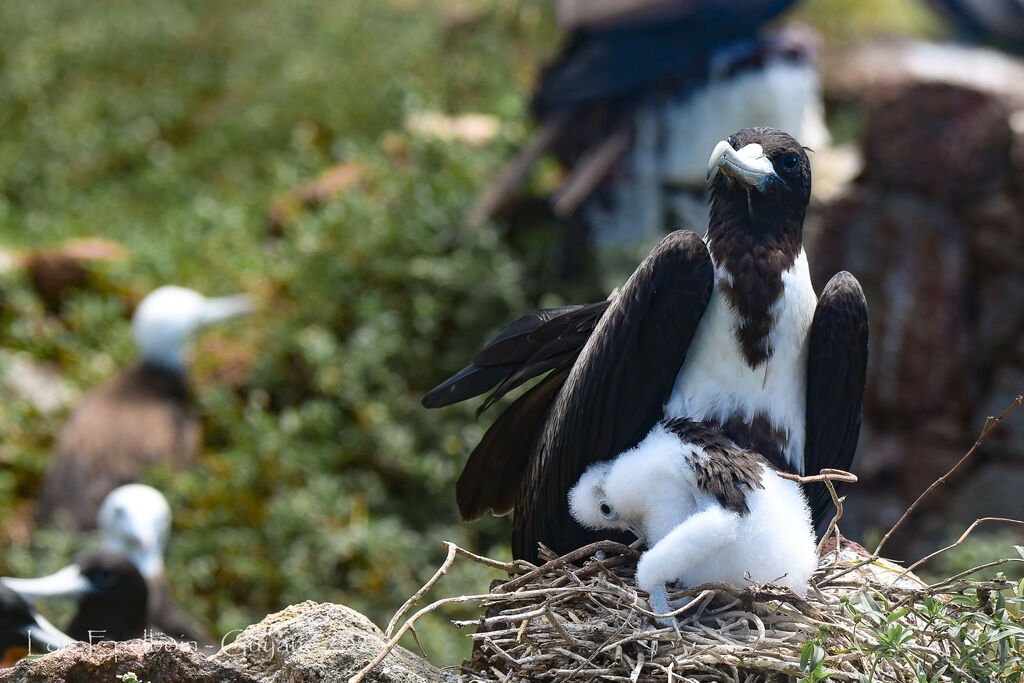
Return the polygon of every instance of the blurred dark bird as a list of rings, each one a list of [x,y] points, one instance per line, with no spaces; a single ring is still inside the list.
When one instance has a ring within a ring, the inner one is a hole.
[[[144,577],[148,588],[147,622],[149,626],[175,639],[197,643],[200,652],[215,652],[218,644],[204,629],[178,607],[172,598],[164,576],[164,553],[171,530],[171,509],[164,496],[154,488],[141,484],[129,484],[117,488],[104,499],[98,515],[97,524],[103,549],[129,558]]]
[[[603,537],[580,526],[569,513],[567,493],[591,464],[609,460],[637,444],[663,419],[687,418],[718,430],[742,448],[757,451],[779,470],[811,475],[827,467],[846,469],[852,462],[858,438],[866,370],[868,326],[866,302],[857,280],[847,272],[837,273],[816,298],[802,242],[803,222],[810,195],[811,174],[806,151],[793,137],[773,128],[744,129],[717,143],[707,168],[712,199],[706,237],[682,230],[666,236],[608,302],[541,310],[512,323],[482,348],[469,366],[425,395],[423,406],[436,409],[492,390],[481,410],[531,379],[547,375],[503,411],[471,454],[456,486],[457,501],[463,518],[470,521],[490,510],[500,515],[514,510],[513,555],[536,561],[539,541],[561,553]],[[824,517],[831,499],[823,485],[811,484],[806,490],[815,522]]]
[[[145,466],[162,462],[178,468],[188,465],[196,454],[200,437],[200,424],[192,404],[192,398],[185,372],[185,344],[195,333],[210,323],[229,319],[252,310],[252,301],[246,294],[212,299],[182,287],[162,286],[143,299],[132,318],[134,341],[141,362],[83,398],[74,410],[59,434],[50,467],[43,481],[36,507],[36,520],[41,523],[50,522],[60,510],[63,523],[75,530],[93,527],[101,500],[115,487],[137,480]]]
[[[1005,50],[1019,54],[1024,52],[1024,5],[1018,0],[929,0],[929,4],[956,27],[963,36],[970,40],[992,44]]]
[[[88,642],[103,640],[127,640],[143,636],[146,627],[147,589],[145,579],[129,559],[121,555],[105,552],[88,552],[78,556],[73,563],[53,574],[33,579],[3,577],[0,581],[3,585],[29,600],[42,600],[68,597],[77,599],[77,610],[65,631],[73,639]]]
[[[68,295],[74,291],[86,288],[101,289],[102,283],[98,281],[96,265],[123,260],[126,252],[120,244],[102,238],[90,238],[70,241],[54,247],[31,250],[17,257],[34,289],[50,313],[59,314]]]
[[[619,12],[601,12],[598,4],[561,1],[563,22],[572,30],[563,50],[541,74],[532,102],[538,130],[529,144],[512,160],[469,217],[471,222],[487,219],[511,205],[534,163],[548,152],[555,154],[567,171],[550,200],[554,214],[583,230],[599,243],[635,243],[663,236],[667,225],[704,226],[707,216],[703,194],[706,151],[731,132],[751,125],[768,125],[791,131],[805,143],[817,148],[827,143],[816,63],[817,38],[809,28],[794,28],[775,33],[762,33],[764,24],[788,8],[793,0],[690,0],[600,3],[603,7],[623,7]]]
[[[73,643],[73,639],[63,633],[38,613],[36,609],[18,593],[4,585],[0,584],[0,668],[13,665],[16,660],[27,654],[42,654]]]

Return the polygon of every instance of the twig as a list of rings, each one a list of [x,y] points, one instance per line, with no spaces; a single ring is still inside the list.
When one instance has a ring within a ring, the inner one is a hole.
[[[630,556],[636,559],[641,555],[636,549],[614,541],[605,540],[593,543],[550,561],[496,588],[495,592],[507,593],[514,590],[546,572],[559,568],[581,559],[589,557],[599,551],[614,552]]]
[[[1024,526],[1024,521],[1006,518],[996,517],[986,517],[975,520],[955,542],[928,555],[918,560],[905,569],[894,581],[898,581],[905,575],[931,559],[956,547],[963,543],[976,527],[983,522],[1001,522],[1014,524]]]
[[[882,538],[872,554],[877,557],[885,544],[893,534],[919,505],[935,488],[944,483],[972,456],[992,430],[1008,415],[1024,402],[1024,396],[1018,395],[1008,408],[998,417],[987,419],[979,437],[974,444],[960,460],[947,472],[929,486],[904,513],[896,523]]]
[[[830,468],[824,468],[816,475],[810,475],[804,476],[780,471],[776,471],[777,476],[792,481],[802,484],[811,483],[837,481],[849,483],[856,483],[858,480],[857,476],[852,473],[842,470]]]
[[[382,650],[371,662],[349,679],[348,683],[359,683],[378,665],[382,662],[398,643],[408,630],[412,628],[415,622],[422,616],[446,605],[470,602],[481,602],[487,599],[490,595],[472,595],[470,596],[459,596],[438,600],[417,611],[409,620],[405,622],[395,635],[390,639]]]
[[[1003,558],[1003,559],[992,561],[961,572],[953,576],[928,586],[927,591],[934,592],[939,588],[948,586],[959,580],[984,569],[1007,564],[1018,563],[1024,563],[1024,559],[1020,558]]]
[[[829,493],[836,508],[836,513],[830,522],[829,526],[816,547],[816,557],[820,558],[821,552],[831,533],[836,530],[838,521],[842,518],[844,510],[843,505],[844,498],[839,498],[831,479],[823,479]],[[838,559],[840,548],[840,539],[837,532],[835,547],[835,557]]]
[[[535,568],[535,566],[524,560],[515,560],[512,562],[504,562],[473,553],[455,545],[455,549],[458,554],[477,563],[504,571],[510,575],[521,574]]]
[[[408,599],[394,615],[389,622],[385,632],[385,637],[390,638],[395,627],[405,613],[429,591],[447,572],[453,563],[459,548],[453,543],[446,541],[444,543],[448,550],[447,556],[443,564],[435,573],[413,596]]]

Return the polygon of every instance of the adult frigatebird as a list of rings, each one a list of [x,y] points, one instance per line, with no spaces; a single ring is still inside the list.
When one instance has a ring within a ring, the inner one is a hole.
[[[661,419],[687,418],[714,426],[741,447],[757,451],[779,470],[813,474],[826,467],[849,468],[858,440],[866,368],[868,327],[866,302],[857,280],[845,271],[835,275],[816,298],[802,242],[803,223],[812,184],[806,150],[786,132],[769,128],[747,128],[718,143],[709,161],[710,215],[705,236],[678,230],[661,241],[614,296],[596,304],[541,310],[516,321],[487,343],[469,366],[425,395],[423,406],[436,409],[493,390],[481,410],[532,378],[548,374],[504,410],[471,454],[457,485],[457,499],[463,519],[472,520],[490,510],[499,515],[514,510],[513,555],[535,561],[539,542],[563,552],[606,536],[584,529],[570,515],[566,494],[591,464],[609,460],[640,442]],[[821,484],[806,489],[815,522],[824,516],[830,501]]]

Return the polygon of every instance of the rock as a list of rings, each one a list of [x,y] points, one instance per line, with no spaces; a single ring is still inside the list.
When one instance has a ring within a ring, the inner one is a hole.
[[[255,683],[255,679],[225,663],[208,660],[191,647],[163,636],[122,642],[104,641],[92,644],[78,643],[36,659],[24,659],[12,668],[0,671],[0,683],[51,683],[58,680],[67,683],[119,683],[118,675],[134,673],[140,681],[155,683],[207,683],[214,680],[220,683]]]
[[[901,188],[944,203],[968,203],[1004,186],[1010,172],[1010,151],[1013,134],[1009,123],[1010,109],[998,98],[973,88],[942,83],[920,83],[905,87],[869,107],[867,129],[864,136],[864,180],[891,188]]]
[[[345,682],[373,659],[385,646],[386,640],[381,630],[363,615],[342,605],[307,601],[268,616],[262,621],[245,629],[237,639],[212,657],[212,661],[231,666],[246,672],[262,683],[282,683]],[[388,656],[365,680],[378,683],[416,683],[443,681],[441,672],[422,658],[397,646]]]
[[[0,387],[13,395],[28,401],[42,414],[51,414],[68,406],[78,396],[72,386],[65,382],[57,367],[53,364],[39,363],[26,352],[11,353],[5,350],[0,350]]]
[[[947,210],[928,199],[867,183],[853,188],[844,198],[821,207],[822,233],[812,246],[814,284],[820,288],[837,270],[848,270],[859,279],[868,301],[871,327],[868,382],[864,413],[871,418],[877,416],[881,424],[901,429],[917,425],[923,417],[951,415],[966,418],[973,409],[974,389],[963,363],[971,351],[967,227]]]
[[[826,97],[866,102],[890,89],[916,84],[943,83],[980,90],[997,97],[1013,106],[1024,106],[1024,63],[1012,56],[990,49],[948,43],[942,44],[914,41],[888,41],[871,44],[858,44],[851,48],[832,51],[825,59]]]

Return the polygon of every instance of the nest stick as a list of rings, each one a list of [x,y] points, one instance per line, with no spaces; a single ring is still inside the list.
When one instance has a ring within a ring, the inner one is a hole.
[[[928,555],[918,560],[909,566],[897,577],[897,581],[902,578],[908,573],[935,557],[948,551],[962,544],[974,530],[983,522],[998,522],[1007,523],[1024,526],[1024,521],[1007,518],[995,517],[985,517],[976,520],[971,524],[955,542]]]
[[[1006,417],[1024,402],[1024,396],[1018,395],[1008,408],[998,417],[988,419],[975,443],[959,461],[947,472],[929,486],[911,505],[883,537],[875,548],[873,555],[877,557],[882,548],[892,535],[931,492],[950,478],[977,450],[991,431]]]
[[[435,573],[416,593],[407,600],[395,614],[390,621],[385,631],[385,637],[390,638],[396,625],[408,610],[417,602],[446,574],[448,570],[454,562],[458,547],[453,543],[445,541],[444,544],[448,550],[447,557],[442,565]]]

